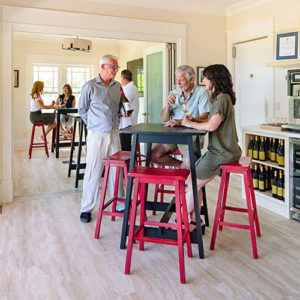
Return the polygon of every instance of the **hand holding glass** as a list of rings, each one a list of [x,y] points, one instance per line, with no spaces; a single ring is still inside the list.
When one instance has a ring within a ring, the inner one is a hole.
[[[176,98],[178,95],[179,94],[175,91],[172,91],[167,99],[167,104],[169,105],[173,105],[175,102]]]

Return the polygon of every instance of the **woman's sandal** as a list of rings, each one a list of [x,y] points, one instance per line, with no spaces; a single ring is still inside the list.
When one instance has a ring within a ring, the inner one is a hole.
[[[197,226],[196,222],[191,220],[189,224],[195,226],[192,230],[190,230],[191,233],[195,231],[196,230],[196,226]],[[201,219],[201,223],[202,235],[206,234],[205,233],[205,225]]]

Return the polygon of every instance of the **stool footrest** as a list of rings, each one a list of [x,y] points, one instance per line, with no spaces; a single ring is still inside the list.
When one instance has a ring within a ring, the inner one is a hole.
[[[102,215],[108,216],[123,217],[124,213],[122,212],[114,212],[104,211],[103,210]]]
[[[43,143],[38,143],[34,144],[30,147],[33,148],[44,148],[45,146],[45,144]]]
[[[153,221],[145,221],[144,223],[145,225],[154,226],[166,228],[171,228],[175,229],[177,228],[177,224],[172,223],[168,223]]]
[[[115,201],[124,202],[125,202],[125,199],[123,198],[113,198],[109,200],[104,204],[103,209],[106,209],[109,205]]]
[[[158,192],[162,192],[166,194],[175,194],[175,191],[171,190],[169,190],[158,188]]]
[[[233,207],[229,206],[225,206],[225,209],[231,211],[242,212],[247,213],[248,211],[248,209],[244,208]]]
[[[219,225],[221,226],[225,226],[230,227],[243,229],[247,230],[251,230],[251,226],[249,225],[244,224],[240,224],[228,222],[223,221],[222,223],[220,220]]]
[[[161,244],[173,245],[177,246],[178,244],[177,235],[177,231],[174,230],[174,239],[170,239],[169,236],[167,239],[163,237],[157,237],[147,236],[147,229],[154,229],[152,228],[140,226],[136,226],[138,227],[135,227],[135,230],[133,238],[134,241],[140,241],[152,243]],[[188,232],[183,232],[183,234],[182,238],[184,242],[186,241],[188,234]],[[139,234],[142,229],[145,229],[144,236],[140,236]]]

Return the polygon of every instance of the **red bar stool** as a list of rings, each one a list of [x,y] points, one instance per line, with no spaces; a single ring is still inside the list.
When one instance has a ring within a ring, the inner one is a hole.
[[[256,240],[256,234],[259,238],[261,236],[259,223],[254,190],[253,186],[252,175],[250,167],[251,159],[243,156],[240,160],[241,163],[225,164],[220,165],[222,172],[218,198],[212,234],[210,246],[210,250],[214,250],[215,243],[218,227],[220,231],[225,226],[249,230],[251,238],[253,255],[254,258],[258,258],[258,254]],[[234,207],[226,205],[228,186],[231,173],[239,174],[243,174],[245,192],[246,196],[246,200],[247,208],[242,208]],[[247,213],[248,215],[249,224],[240,224],[228,222],[224,221],[225,212],[226,210]]]
[[[132,249],[134,241],[139,241],[139,249],[144,251],[144,242],[172,245],[177,245],[178,249],[179,262],[180,278],[181,283],[186,283],[184,260],[184,244],[187,243],[187,252],[189,257],[192,257],[192,252],[189,229],[185,193],[185,181],[189,175],[190,171],[186,169],[167,169],[148,167],[135,167],[127,174],[135,178],[132,204],[130,214],[128,243],[125,266],[125,274],[129,274],[131,266]],[[175,186],[175,200],[177,223],[178,224],[164,223],[149,220],[146,216],[146,212],[145,208],[146,204],[146,184],[157,184],[159,183]],[[147,229],[146,225],[151,226],[177,229],[177,239],[158,238],[145,235],[145,230]],[[136,213],[139,195],[140,195],[140,225],[135,229]]]
[[[49,159],[49,156],[47,142],[44,123],[42,122],[34,122],[32,128],[31,138],[30,143],[28,155],[31,160],[32,150],[34,148],[40,148],[44,147],[47,156]],[[41,127],[42,129],[43,141],[41,142],[34,142],[35,130],[36,127]]]
[[[137,143],[136,150],[136,162],[138,166],[142,166],[142,164],[146,162],[146,156],[142,154],[141,155],[140,145],[141,144]]]
[[[117,202],[125,202],[125,198],[119,198],[118,195],[119,182],[121,170],[123,168],[123,172],[125,181],[125,187],[127,186],[128,176],[128,169],[127,167],[129,163],[130,159],[130,151],[119,151],[110,156],[106,157],[103,161],[105,165],[105,171],[101,194],[100,199],[99,209],[97,217],[96,226],[94,236],[95,239],[98,239],[100,234],[100,230],[102,218],[103,215],[110,216],[112,221],[114,221],[116,217],[122,217],[124,212],[117,212],[116,210]],[[110,169],[112,167],[116,167],[116,173],[114,189],[113,197],[105,203],[106,189],[107,191],[107,185]],[[112,203],[112,211],[105,211],[105,209],[111,205]]]
[[[155,185],[154,198],[154,202],[157,202],[159,193],[160,195],[160,202],[164,202],[164,195],[167,194],[173,194],[175,193],[174,190],[167,189],[164,184],[157,184]],[[182,158],[182,154],[178,148],[176,148],[169,154],[174,157],[175,156],[181,156]],[[163,165],[158,165],[158,168],[165,168],[165,166]],[[154,209],[152,213],[154,215],[156,215],[156,211]]]

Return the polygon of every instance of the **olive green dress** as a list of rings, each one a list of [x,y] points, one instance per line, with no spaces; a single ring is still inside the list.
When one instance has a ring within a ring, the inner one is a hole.
[[[210,117],[216,114],[220,114],[222,121],[217,130],[213,132],[209,132],[209,143],[207,151],[196,163],[196,170],[197,178],[202,179],[207,179],[214,175],[221,175],[219,164],[237,162],[241,155],[241,150],[238,144],[238,139],[236,129],[234,111],[230,96],[227,94],[220,94],[212,101],[211,106]]]

